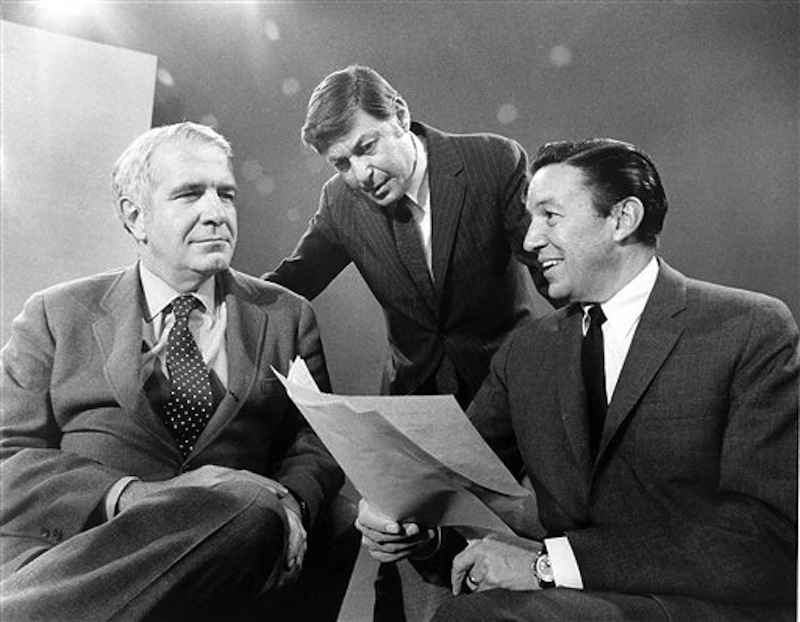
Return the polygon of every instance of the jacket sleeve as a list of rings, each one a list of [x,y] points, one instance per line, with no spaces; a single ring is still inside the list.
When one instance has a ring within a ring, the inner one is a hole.
[[[21,315],[14,320],[11,338],[0,353],[2,364],[2,380],[0,420],[0,500],[0,527],[4,535],[17,536],[52,537],[56,540],[65,539],[82,531],[112,484],[123,474],[91,460],[60,449],[62,432],[51,394],[51,381],[60,346],[50,329],[44,295],[38,293],[27,302]]]
[[[351,261],[350,256],[338,241],[335,222],[329,204],[327,184],[321,194],[318,210],[311,220],[308,228],[298,243],[291,256],[282,260],[276,269],[263,275],[265,280],[277,283],[310,300],[320,294],[327,286]]]
[[[308,507],[312,523],[319,512],[320,507],[331,500],[338,492],[344,482],[343,472],[294,404],[290,404],[290,411],[276,441],[276,455],[282,456],[274,477],[299,495]],[[298,354],[304,361],[321,391],[328,393],[331,389],[318,328],[313,310],[308,302],[303,301],[295,336]]]

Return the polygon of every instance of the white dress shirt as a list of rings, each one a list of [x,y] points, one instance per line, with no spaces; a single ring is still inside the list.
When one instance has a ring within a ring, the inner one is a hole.
[[[412,213],[420,233],[428,269],[432,276],[431,207],[429,184],[427,147],[422,139],[412,133],[410,133],[416,149],[417,159],[416,167],[411,179],[410,185],[406,194],[416,205],[420,209],[412,209]]]
[[[600,305],[607,320],[602,324],[604,347],[604,362],[606,385],[606,394],[610,403],[635,332],[658,275],[658,261],[654,256],[644,269],[609,300]],[[557,586],[579,589],[583,588],[581,573],[567,537],[545,538],[547,549]],[[587,305],[584,309],[584,319],[583,330],[584,336],[588,329]]]

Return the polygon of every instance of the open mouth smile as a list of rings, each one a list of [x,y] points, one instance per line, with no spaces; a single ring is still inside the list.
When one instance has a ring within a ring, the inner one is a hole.
[[[563,262],[563,260],[559,259],[547,259],[545,260],[540,260],[541,265],[544,273],[548,272],[549,270]]]

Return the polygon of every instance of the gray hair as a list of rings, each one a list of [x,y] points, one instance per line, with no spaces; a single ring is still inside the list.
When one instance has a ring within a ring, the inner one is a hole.
[[[127,197],[139,205],[145,210],[149,210],[151,196],[155,182],[153,169],[151,165],[152,154],[158,146],[171,141],[182,141],[206,144],[218,147],[231,159],[233,153],[230,144],[223,136],[210,127],[192,122],[183,122],[175,124],[153,128],[136,138],[123,152],[116,161],[112,170],[112,190],[114,202],[118,216],[122,217],[118,208],[121,198]]]

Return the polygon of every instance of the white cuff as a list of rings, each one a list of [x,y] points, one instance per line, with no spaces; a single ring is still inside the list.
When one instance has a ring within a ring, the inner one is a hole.
[[[583,589],[582,577],[575,557],[567,537],[563,537],[549,538],[544,541],[553,571],[556,586],[577,589]]]
[[[116,481],[107,494],[105,500],[105,516],[106,520],[112,519],[117,513],[117,507],[120,496],[126,487],[133,481],[139,481],[139,478],[132,476],[126,476]]]

